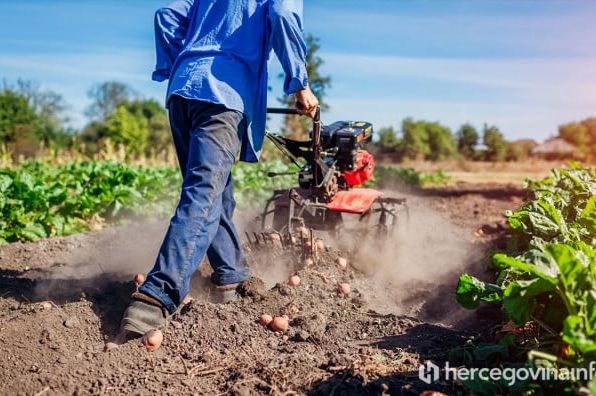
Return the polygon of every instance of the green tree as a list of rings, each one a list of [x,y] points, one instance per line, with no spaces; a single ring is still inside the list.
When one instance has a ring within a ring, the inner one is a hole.
[[[167,112],[159,102],[153,99],[141,99],[128,102],[124,104],[129,112],[147,120],[148,134],[148,148],[155,153],[161,152],[167,148],[172,143],[171,134]]]
[[[38,118],[36,133],[39,139],[47,145],[61,148],[70,144],[72,140],[73,134],[65,129],[65,123],[70,119],[64,115],[69,106],[64,101],[63,96],[49,89],[44,89],[38,84],[31,81],[17,80],[17,91],[26,98],[30,106],[34,111]]]
[[[508,143],[507,154],[506,159],[509,161],[521,161],[527,159],[531,154],[532,149],[538,145],[534,140],[530,139],[521,139]]]
[[[486,147],[486,154],[485,159],[489,161],[503,161],[507,158],[508,144],[503,135],[500,131],[496,126],[489,126],[485,124],[483,130],[483,142]]]
[[[106,125],[106,131],[107,135],[114,143],[123,145],[128,156],[129,155],[138,156],[144,153],[148,143],[149,132],[147,118],[130,112],[125,105],[120,105],[108,117]]]
[[[422,120],[414,120],[410,118],[405,118],[402,123],[402,132],[401,151],[406,158],[422,160],[426,159],[434,161],[449,158],[455,153],[455,143],[453,135],[449,128],[436,122],[429,122]]]
[[[307,33],[305,40],[307,47],[307,54],[306,58],[307,66],[307,71],[309,78],[309,86],[318,99],[322,110],[327,110],[329,107],[325,100],[327,90],[331,84],[331,77],[322,75],[320,69],[324,62],[323,58],[318,54],[321,47],[319,38]],[[312,129],[312,124],[310,120],[305,117],[286,116],[284,122],[284,134],[291,137],[298,139],[304,138],[308,135],[308,131]],[[281,104],[286,107],[294,107],[294,100],[293,96],[285,96],[278,99]],[[284,78],[285,74],[280,74],[279,78]]]
[[[412,159],[423,159],[430,154],[430,148],[428,144],[428,134],[423,121],[415,121],[411,118],[407,118],[402,121],[402,150],[404,157]]]
[[[459,129],[456,134],[458,152],[466,159],[470,159],[474,158],[475,152],[475,147],[478,145],[479,135],[475,127],[468,123],[462,125]]]
[[[9,144],[15,142],[18,136],[17,131],[21,131],[26,125],[28,130],[35,130],[39,124],[39,119],[34,110],[30,105],[28,99],[23,95],[9,88],[5,87],[0,93],[0,142]]]
[[[441,125],[437,122],[427,123],[429,122],[424,122],[423,124],[427,132],[427,138],[429,149],[429,153],[426,158],[433,161],[442,160],[449,158],[456,152],[453,134],[449,128]]]
[[[581,158],[596,160],[596,118],[589,118],[580,122],[574,122],[563,125],[559,127],[559,136],[567,141],[577,147],[579,153]]]
[[[378,133],[379,139],[379,145],[384,151],[391,152],[396,152],[400,149],[401,141],[393,127],[385,127],[380,129]]]
[[[103,122],[97,121],[92,121],[86,125],[79,134],[80,140],[84,145],[84,150],[85,154],[90,156],[100,150],[102,140],[108,137],[107,125]]]
[[[111,81],[94,85],[87,93],[88,97],[93,101],[86,111],[86,115],[93,120],[105,121],[108,117],[111,114],[115,111],[117,107],[131,100],[136,94],[134,90],[127,85],[119,82]]]

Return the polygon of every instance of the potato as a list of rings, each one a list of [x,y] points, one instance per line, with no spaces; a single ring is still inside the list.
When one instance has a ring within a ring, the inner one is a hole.
[[[345,283],[340,283],[338,289],[339,293],[343,295],[347,295],[351,292],[351,288],[349,284]]]
[[[342,257],[338,257],[336,260],[336,263],[339,268],[343,270],[345,270],[347,267],[347,261],[346,259]]]
[[[325,249],[325,245],[322,239],[317,239],[315,245],[317,250],[320,251],[324,251]]]
[[[310,234],[310,230],[306,227],[300,227],[298,230],[302,238],[309,238],[311,233]]]
[[[297,286],[299,285],[301,280],[299,276],[298,275],[294,275],[289,278],[288,283],[292,286]]]
[[[157,329],[158,330],[152,330],[146,333],[142,338],[142,342],[149,351],[155,351],[160,347],[163,340],[163,335],[162,331]]]
[[[271,327],[274,331],[278,332],[283,332],[287,330],[289,326],[289,320],[287,316],[282,316],[280,317],[275,317],[271,323]]]
[[[259,321],[261,325],[265,326],[265,327],[269,325],[273,320],[272,316],[267,314],[263,314],[262,316],[261,314]]]

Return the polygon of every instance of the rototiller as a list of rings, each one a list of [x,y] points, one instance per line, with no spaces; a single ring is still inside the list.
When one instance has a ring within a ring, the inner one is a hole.
[[[324,127],[320,119],[320,110],[316,111],[310,140],[299,141],[267,132],[266,137],[298,167],[298,186],[285,190],[276,190],[258,219],[262,232],[247,234],[250,245],[270,244],[272,240],[284,246],[294,245],[300,239],[313,249],[315,245],[312,231],[325,231],[341,241],[344,233],[353,233],[356,238],[372,238],[377,241],[385,240],[392,233],[401,211],[407,212],[406,199],[386,197],[378,190],[359,187],[372,178],[375,166],[374,157],[363,147],[372,140],[373,126],[367,122],[340,121]],[[271,108],[266,111],[270,114],[299,115],[296,109]],[[269,173],[269,177],[279,176],[279,173]]]

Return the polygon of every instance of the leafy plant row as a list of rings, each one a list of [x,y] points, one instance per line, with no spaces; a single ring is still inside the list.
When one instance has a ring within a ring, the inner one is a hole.
[[[596,357],[596,168],[575,168],[553,171],[551,177],[538,182],[527,182],[533,197],[516,211],[507,213],[511,234],[508,252],[495,254],[491,261],[498,274],[494,283],[485,282],[466,274],[460,277],[456,292],[458,301],[464,308],[475,309],[483,302],[500,303],[514,326],[508,326],[511,334],[520,333],[520,329],[538,328],[534,342],[511,344],[521,353],[501,356],[517,356],[522,360],[537,353],[555,366],[585,366]],[[565,393],[581,385],[572,381]]]
[[[0,169],[0,243],[28,240],[33,241],[50,236],[67,235],[88,230],[92,221],[112,220],[132,215],[160,215],[170,212],[179,190],[178,172],[175,168],[131,166],[115,162],[85,162],[54,166],[46,163],[37,162],[24,164],[16,169]]]
[[[179,194],[180,178],[178,169],[174,167],[156,167],[136,166],[110,161],[95,161],[91,162],[75,162],[64,165],[53,165],[46,162],[30,162],[14,168],[0,169],[0,244],[18,241],[33,241],[52,236],[61,236],[86,231],[105,221],[113,221],[132,216],[162,216],[171,214]],[[255,164],[238,164],[232,169],[236,199],[239,207],[260,206],[275,190],[294,186],[296,179],[295,173],[269,178],[268,173],[291,173],[297,171],[296,167],[277,161]],[[377,180],[419,185],[425,184],[433,175],[427,176],[410,169],[379,167]]]

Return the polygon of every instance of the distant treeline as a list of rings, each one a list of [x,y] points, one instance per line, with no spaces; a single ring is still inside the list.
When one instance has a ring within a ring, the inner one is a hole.
[[[526,159],[532,155],[532,150],[539,144],[531,139],[522,139],[514,141],[507,141],[497,126],[485,124],[480,130],[468,123],[462,125],[455,133],[449,128],[437,122],[431,122],[407,118],[402,121],[401,130],[397,131],[392,127],[381,128],[378,132],[377,150],[381,153],[392,158],[396,161],[401,161],[405,159],[434,161],[455,158],[461,158],[480,161],[517,161]],[[573,154],[561,153],[560,158],[571,158],[590,161],[596,160],[596,118],[589,118],[579,122],[574,122],[560,126],[558,130],[558,137],[575,146],[576,150]]]
[[[19,80],[15,85],[4,84],[0,91],[0,154],[17,158],[33,158],[43,150],[71,150],[90,157],[110,146],[119,146],[127,159],[150,157],[154,158],[162,153],[171,152],[171,140],[167,113],[162,104],[156,100],[143,98],[127,85],[117,82],[107,82],[95,85],[87,93],[92,102],[85,112],[90,121],[80,130],[68,128],[68,107],[60,94],[42,89],[37,84]],[[529,138],[512,142],[507,141],[497,126],[484,125],[480,131],[470,124],[464,124],[455,132],[440,123],[408,118],[403,120],[400,131],[391,128],[382,128],[377,132],[378,139],[375,145],[378,153],[395,161],[414,159],[435,161],[453,158],[493,161],[515,161],[527,158],[537,143]],[[589,118],[583,121],[566,124],[559,127],[559,137],[575,146],[574,158],[582,160],[596,161],[596,118]],[[289,124],[292,119],[288,118],[284,130],[289,135],[296,134],[295,128],[305,136],[307,127]],[[314,81],[320,81],[324,88],[329,82],[313,71]],[[324,90],[318,94],[323,98]]]
[[[39,85],[28,82],[20,81],[14,86],[5,85],[0,91],[0,148],[14,156],[29,158],[34,157],[42,150],[75,150],[90,157],[108,145],[123,147],[127,158],[131,158],[157,154],[166,151],[171,144],[170,131],[167,114],[163,104],[153,99],[144,99],[128,86],[117,82],[107,82],[93,86],[87,93],[92,102],[85,112],[90,121],[80,131],[66,127],[69,120],[67,116],[68,108],[61,95],[48,90],[42,90]]]

